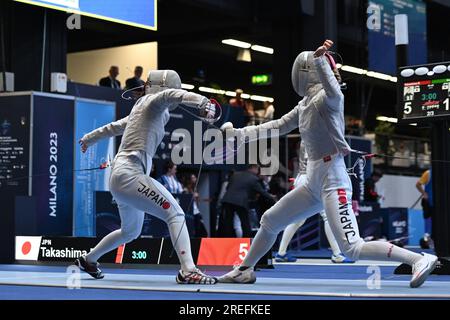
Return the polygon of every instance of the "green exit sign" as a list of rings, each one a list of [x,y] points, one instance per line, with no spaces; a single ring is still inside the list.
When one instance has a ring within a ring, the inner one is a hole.
[[[270,74],[263,74],[259,75],[256,75],[252,76],[252,84],[257,85],[267,85],[271,84],[272,80],[272,78]]]

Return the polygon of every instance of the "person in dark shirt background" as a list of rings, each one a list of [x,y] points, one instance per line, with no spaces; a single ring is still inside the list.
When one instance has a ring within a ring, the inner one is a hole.
[[[117,76],[119,75],[119,68],[116,66],[111,66],[109,72],[109,76],[100,79],[99,84],[100,86],[107,87],[120,90],[121,88],[121,84],[119,80],[117,80]]]
[[[428,249],[430,245],[434,245],[431,240],[434,238],[433,225],[432,221],[435,213],[434,207],[432,185],[432,176],[431,169],[424,171],[421,177],[416,183],[417,190],[421,193],[422,197],[421,203],[423,210],[423,216],[425,223],[425,232],[424,236],[421,240],[420,246],[424,249]]]
[[[141,66],[136,66],[134,72],[134,77],[130,78],[126,80],[126,84],[125,88],[126,90],[138,87],[144,85],[145,82],[141,79],[143,72],[143,67]],[[137,89],[137,91],[143,91],[143,87],[141,90]]]
[[[364,189],[364,200],[367,201],[373,202],[377,202],[381,196],[377,193],[375,184],[381,179],[383,175],[381,171],[377,169],[376,169],[372,172],[371,177],[370,177],[365,180]]]
[[[243,90],[241,89],[236,89],[235,94],[236,94],[235,97],[231,98],[229,101],[230,106],[235,107],[244,107],[245,103],[244,99],[241,96],[243,92]]]
[[[271,202],[272,206],[275,202],[273,196],[263,189],[259,176],[259,165],[250,165],[247,170],[234,173],[228,184],[227,190],[222,199],[222,207],[223,209],[221,223],[223,220],[223,225],[219,227],[219,234],[226,237],[234,237],[236,236],[233,225],[234,213],[238,214],[240,220],[242,225],[243,237],[252,237],[249,215],[249,201],[252,197],[254,193],[257,193],[263,198]]]
[[[179,194],[183,193],[183,187],[180,181],[178,180],[177,175],[177,166],[173,162],[169,160],[166,164],[165,167],[165,174],[164,174],[158,179],[157,179],[170,193],[175,194]]]

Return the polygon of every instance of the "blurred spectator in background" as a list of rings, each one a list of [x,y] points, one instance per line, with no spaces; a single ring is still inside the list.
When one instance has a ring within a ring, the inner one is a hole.
[[[121,82],[116,79],[119,74],[119,68],[116,66],[111,66],[109,72],[109,76],[100,79],[99,84],[101,86],[108,87],[120,90],[121,88]]]
[[[134,77],[130,78],[126,80],[126,84],[125,89],[127,90],[133,88],[140,87],[138,86],[143,86],[145,83],[146,82],[141,79],[143,72],[143,67],[139,66],[136,66],[134,72]],[[141,92],[145,89],[143,88],[141,88],[139,89],[135,90]]]
[[[276,196],[277,199],[279,199],[285,195],[289,189],[289,183],[285,175],[281,172],[277,172],[271,179],[269,183],[270,187],[270,193]]]
[[[235,107],[240,107],[244,108],[244,118],[245,116],[244,123],[247,125],[251,125],[255,124],[255,112],[253,102],[248,100],[244,100],[241,95],[243,94],[243,90],[241,89],[236,89],[235,94],[236,92],[236,96],[230,99],[229,102],[230,106]]]
[[[397,158],[392,160],[392,166],[403,167],[410,167],[411,163],[410,156],[411,156],[410,152],[406,146],[404,141],[401,141],[397,150],[394,154],[394,156],[399,158]]]
[[[168,161],[165,168],[165,174],[161,176],[158,180],[170,193],[175,194],[179,193],[183,193],[183,187],[179,180],[177,179],[176,175],[177,171],[177,167],[172,161]]]
[[[194,236],[199,238],[208,236],[201,213],[198,206],[200,200],[199,193],[195,189],[197,182],[197,176],[194,174],[189,174],[185,182],[185,186],[184,191],[193,195],[192,207],[194,218],[195,228],[194,232]]]
[[[274,204],[273,196],[264,190],[258,177],[259,169],[259,165],[250,165],[247,170],[234,173],[228,184],[227,190],[222,200],[222,216],[223,225],[219,225],[219,235],[226,237],[235,237],[236,235],[233,224],[234,214],[237,213],[241,222],[242,232],[242,237],[252,237],[249,215],[249,200],[255,192],[272,203]]]
[[[381,197],[378,193],[376,189],[376,183],[381,179],[383,175],[381,171],[375,168],[370,177],[365,180],[364,187],[364,199],[365,201],[374,202],[378,202],[378,201]]]
[[[245,101],[244,108],[244,115],[245,119],[244,120],[246,124],[246,126],[253,125],[255,125],[255,114],[254,105],[252,101]]]
[[[235,171],[231,170],[227,175],[224,181],[222,182],[218,197],[216,210],[217,210],[216,222],[216,226],[215,230],[218,232],[220,231],[219,228],[224,226],[223,215],[222,216],[223,205],[222,201],[224,196],[226,193],[228,186],[229,183]],[[241,232],[239,237],[242,237]],[[240,226],[240,222],[239,220],[239,224]],[[236,234],[238,234],[237,232],[236,230]],[[242,228],[239,229],[242,230]]]
[[[229,100],[229,104],[233,107],[244,107],[245,102],[244,101],[241,97],[243,90],[241,89],[236,89],[235,94],[236,92],[236,96],[232,98]]]
[[[263,197],[260,196],[257,200],[255,206],[256,204],[256,210],[258,218],[258,222],[259,222],[261,218],[263,213],[269,209],[274,204],[274,200],[275,196],[274,196],[270,199]],[[272,176],[260,176],[260,182],[262,187],[265,192],[270,193],[270,183]]]
[[[266,101],[263,103],[264,111],[265,111],[261,122],[264,123],[273,120],[275,110],[273,104],[268,101]]]
[[[291,151],[295,154],[289,159],[288,166],[288,168],[290,172],[289,176],[294,177],[298,176],[299,170],[300,156],[301,152],[305,152],[304,148],[305,148],[303,143],[302,145],[298,139],[296,139],[294,143],[295,143],[293,148],[292,149],[292,144],[290,142],[288,146],[290,151]],[[302,150],[299,149],[302,148]]]
[[[270,181],[272,176],[266,176],[260,175],[260,181],[263,188],[266,192],[270,192]]]
[[[359,119],[352,117],[346,117],[346,134],[350,135],[361,136],[363,135],[363,124],[361,119]]]
[[[432,185],[432,179],[431,170],[426,170],[422,175],[420,179],[416,182],[416,186],[417,190],[421,193],[422,197],[421,203],[423,208],[423,217],[425,221],[425,233],[424,238],[433,237],[432,228],[432,219],[434,212],[433,198]]]
[[[261,105],[263,105],[263,109],[258,109],[254,111],[255,123],[256,125],[267,122],[273,120],[274,114],[274,107],[270,102],[266,101]]]
[[[418,158],[418,164],[419,168],[424,169],[428,169],[429,167],[430,162],[431,158],[431,150],[430,143],[428,142],[422,142],[424,143],[418,145],[419,150],[417,158]]]

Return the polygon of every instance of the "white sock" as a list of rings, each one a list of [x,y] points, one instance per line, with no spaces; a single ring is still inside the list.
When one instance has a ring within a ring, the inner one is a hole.
[[[326,220],[325,222],[324,220],[324,225],[325,233],[331,248],[333,255],[339,255],[341,252],[334,236],[331,230],[328,220]]]
[[[278,234],[268,232],[263,226],[258,231],[253,241],[249,251],[241,266],[254,267],[261,258],[265,254],[271,249],[275,242]]]
[[[110,251],[115,249],[122,244],[127,242],[128,239],[123,236],[121,229],[119,229],[112,232],[103,238],[86,256],[86,261],[90,263],[96,263],[99,258]]]
[[[399,247],[387,242],[377,241],[371,241],[363,244],[360,252],[359,259],[376,260],[385,261],[390,260],[397,261],[411,265],[412,265],[421,259],[422,257],[421,255],[405,249]]]
[[[193,261],[190,242],[190,239],[186,224],[184,215],[178,215],[171,219],[167,222],[171,238],[173,244],[181,265],[181,269],[186,272],[191,271],[195,269],[195,265]]]
[[[289,244],[297,231],[305,222],[307,220],[302,220],[302,221],[288,225],[284,231],[283,234],[280,244],[278,252],[281,255],[285,255]]]

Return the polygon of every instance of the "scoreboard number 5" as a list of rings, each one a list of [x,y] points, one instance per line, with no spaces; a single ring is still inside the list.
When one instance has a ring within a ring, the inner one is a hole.
[[[248,253],[248,244],[246,243],[240,243],[239,252],[239,258],[243,261]]]
[[[404,107],[404,114],[410,114],[412,111],[411,102],[405,102]],[[448,104],[447,105],[448,107]]]

